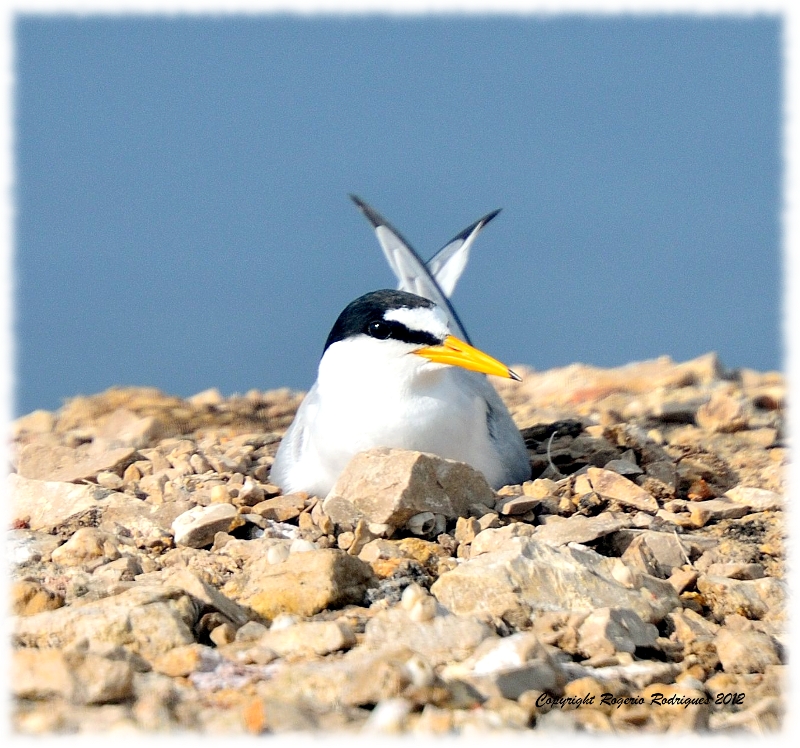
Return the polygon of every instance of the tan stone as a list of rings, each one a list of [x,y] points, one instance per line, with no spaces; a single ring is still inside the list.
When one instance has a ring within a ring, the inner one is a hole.
[[[303,616],[309,616],[327,608],[361,602],[366,588],[373,580],[372,572],[368,564],[338,549],[323,549],[304,553],[291,554],[283,563],[270,564],[264,557],[252,559],[246,562],[242,571],[225,584],[221,591],[242,605],[253,610],[259,615],[270,620],[282,612],[296,613]]]
[[[119,549],[112,535],[100,531],[95,528],[86,527],[77,529],[68,541],[52,552],[52,561],[65,566],[85,566],[89,568],[94,568],[100,565],[120,558]]]
[[[452,660],[461,660],[473,652],[480,642],[495,635],[489,626],[473,618],[448,615],[440,615],[424,621],[414,621],[409,613],[400,607],[387,610],[380,611],[367,622],[363,644],[376,649],[383,648],[389,643],[393,646],[405,647],[419,654],[434,667]]]
[[[476,519],[460,517],[457,521],[455,531],[455,539],[460,543],[471,543],[474,538],[481,530],[480,524]]]
[[[708,720],[710,712],[710,698],[705,692],[680,684],[653,683],[645,688],[641,694],[650,710],[656,722],[661,724],[668,732],[682,732],[702,730],[708,726]]]
[[[770,577],[752,580],[738,580],[717,576],[701,575],[697,581],[697,587],[718,620],[722,620],[726,615],[738,614],[750,619],[781,620],[785,615],[785,589],[781,581]]]
[[[30,479],[59,482],[75,482],[94,479],[99,472],[106,471],[121,473],[135,459],[136,449],[125,447],[108,449],[104,446],[94,452],[91,447],[77,449],[41,444],[34,442],[24,446],[20,452],[17,471],[20,476]]]
[[[28,616],[48,610],[56,610],[64,605],[64,597],[46,588],[38,582],[32,581],[16,581],[11,584],[11,606],[13,615]]]
[[[567,611],[590,610],[603,607],[631,608],[646,622],[658,621],[679,603],[675,592],[667,582],[641,575],[642,589],[628,589],[617,582],[613,575],[614,562],[591,551],[573,547],[555,548],[532,538],[512,537],[504,542],[501,549],[471,556],[469,561],[442,575],[431,587],[431,591],[444,606],[458,615],[474,615],[481,618],[528,615],[532,611],[563,610]],[[473,542],[473,547],[481,537],[482,533]]]
[[[176,647],[154,658],[152,664],[153,669],[157,672],[174,677],[184,677],[194,672],[211,671],[221,660],[220,655],[212,648],[195,643]]]
[[[728,628],[724,628],[719,631],[714,642],[720,661],[725,672],[734,673],[763,673],[770,665],[779,665],[780,661],[775,644],[770,636],[759,631],[749,631],[745,630],[733,631]]]
[[[195,574],[187,569],[179,568],[166,576],[165,581],[167,585],[176,587],[188,593],[205,605],[218,611],[237,625],[241,626],[248,622],[249,618],[247,611],[214,587],[206,583]]]
[[[578,647],[587,657],[611,656],[617,652],[634,653],[637,647],[655,647],[659,630],[653,625],[645,622],[632,610],[602,608],[594,611],[580,625]]]
[[[723,519],[732,519],[739,518],[749,513],[749,508],[745,505],[721,498],[722,499],[711,499],[703,501],[692,502],[688,507],[692,521],[696,527],[701,527],[707,524],[711,521],[717,521]]]
[[[44,410],[36,410],[15,420],[11,425],[11,430],[15,438],[19,438],[22,434],[46,434],[53,431],[56,421],[56,417],[52,412]]]
[[[211,545],[217,532],[229,532],[244,523],[234,506],[230,504],[212,504],[208,506],[197,506],[176,517],[172,524],[172,528],[175,539],[175,544],[196,548],[201,548]]]
[[[533,537],[542,542],[555,546],[563,545],[571,542],[586,543],[632,525],[631,515],[613,512],[604,512],[596,516],[591,517],[575,514],[567,518],[563,518],[555,515],[549,518],[546,524],[538,526]]]
[[[258,641],[258,645],[266,647],[272,650],[280,656],[303,656],[314,655],[321,656],[352,647],[356,641],[355,635],[352,629],[345,624],[334,621],[309,621],[296,623],[290,627],[267,631]]]
[[[624,477],[612,471],[590,466],[587,471],[587,475],[594,491],[608,499],[612,499],[620,503],[643,511],[654,512],[658,511],[658,503],[650,494],[636,484]]]
[[[779,494],[769,490],[750,486],[739,485],[725,492],[724,496],[736,503],[744,505],[753,511],[761,511],[778,510],[783,509],[785,503],[783,497]]]
[[[133,671],[130,664],[125,661],[107,659],[101,656],[79,652],[65,652],[53,649],[20,649],[13,652],[12,659],[11,687],[15,696],[30,699],[44,699],[54,696],[60,696],[76,704],[97,704],[122,700],[131,696]]]
[[[146,658],[151,658],[176,646],[193,642],[194,638],[191,628],[197,620],[199,608],[184,592],[171,588],[158,588],[142,585],[96,601],[68,606],[16,619],[13,634],[17,642],[27,647],[41,647],[64,646],[84,640],[97,645],[103,644],[124,646]]]
[[[481,473],[468,465],[425,453],[381,448],[358,453],[344,470],[323,504],[324,511],[338,524],[349,523],[354,524],[362,516],[369,521],[401,527],[415,514],[428,511],[451,518],[467,515],[470,504],[480,503],[490,506],[494,504],[494,494]]]
[[[305,506],[305,502],[307,495],[303,493],[293,493],[265,500],[258,503],[251,508],[253,512],[265,518],[280,522],[284,522],[299,516]]]
[[[740,400],[724,392],[714,392],[707,403],[699,407],[695,417],[698,425],[706,430],[726,433],[738,431],[747,427],[747,418]]]
[[[46,481],[26,478],[13,473],[7,476],[9,493],[11,500],[11,521],[18,523],[25,522],[30,529],[37,530],[57,527],[71,519],[94,512],[99,512],[110,492],[106,489],[91,485],[77,485],[72,483],[59,481]]]
[[[125,408],[119,408],[109,415],[97,433],[97,438],[103,439],[117,447],[130,447],[138,449],[158,440],[165,431],[162,422],[153,416],[140,417]]]

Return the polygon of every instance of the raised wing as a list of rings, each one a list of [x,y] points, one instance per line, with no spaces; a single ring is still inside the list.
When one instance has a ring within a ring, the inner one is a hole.
[[[471,342],[466,332],[448,298],[424,262],[410,245],[395,228],[375,210],[355,195],[349,195],[372,225],[388,262],[399,281],[398,288],[427,298],[440,306],[447,315],[451,333],[467,342]]]
[[[428,261],[427,268],[447,297],[452,296],[455,286],[467,263],[471,246],[480,231],[490,221],[499,213],[500,208],[491,212],[466,228],[453,238]]]

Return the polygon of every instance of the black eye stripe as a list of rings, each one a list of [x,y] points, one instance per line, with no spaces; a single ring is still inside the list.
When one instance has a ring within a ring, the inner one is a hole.
[[[385,316],[388,311],[398,309],[435,309],[435,304],[429,300],[407,292],[387,289],[367,293],[353,301],[340,313],[329,334],[324,347],[323,354],[332,344],[357,335],[370,335],[369,324],[377,322],[391,326],[387,337],[423,346],[440,344],[441,340],[430,334],[411,330],[395,320],[386,320]]]
[[[372,321],[367,327],[366,334],[377,339],[385,339],[389,338],[411,344],[426,346],[440,345],[442,341],[430,333],[411,329],[399,322],[394,320]]]

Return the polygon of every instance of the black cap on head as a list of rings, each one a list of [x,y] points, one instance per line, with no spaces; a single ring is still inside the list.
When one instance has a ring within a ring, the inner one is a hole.
[[[403,308],[433,308],[436,304],[425,298],[408,292],[388,289],[384,289],[365,294],[348,304],[338,317],[331,330],[325,344],[323,352],[334,343],[361,334],[380,339],[393,339],[422,346],[440,345],[441,340],[432,334],[417,330],[412,330],[396,320],[387,320],[383,317],[388,310]]]

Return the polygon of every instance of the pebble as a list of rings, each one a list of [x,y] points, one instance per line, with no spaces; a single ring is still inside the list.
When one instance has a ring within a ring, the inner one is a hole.
[[[264,517],[276,521],[285,522],[294,518],[298,517],[305,507],[306,494],[291,494],[265,500],[258,503],[253,506],[253,512],[259,514]]]
[[[63,596],[48,589],[38,582],[25,580],[12,583],[11,588],[11,609],[13,615],[30,616],[48,610],[54,610],[64,606],[65,601]]]
[[[114,472],[121,473],[135,458],[136,450],[128,447],[106,449],[102,444],[98,450],[93,444],[86,448],[55,447],[34,442],[24,446],[19,454],[17,472],[21,477],[52,482],[74,483],[93,480],[101,472]]]
[[[10,684],[14,697],[38,700],[58,695],[71,703],[84,705],[105,703],[123,700],[132,696],[133,670],[128,662],[108,659],[97,655],[78,652],[65,652],[55,649],[18,649],[12,655]]]
[[[513,496],[498,501],[495,505],[496,510],[503,515],[521,515],[537,508],[541,502],[539,499],[528,496]]]
[[[677,534],[669,532],[644,531],[635,535],[622,555],[622,560],[636,568],[662,578],[666,578],[672,575],[674,569],[682,566],[689,561],[687,549],[682,542]]]
[[[603,608],[594,611],[584,620],[578,631],[578,649],[588,658],[610,656],[618,652],[634,653],[640,647],[655,648],[659,630],[654,625],[644,622],[633,610]]]
[[[364,734],[377,733],[400,734],[414,705],[406,699],[400,698],[390,698],[381,701],[374,708],[362,729]]]
[[[305,553],[317,550],[317,546],[312,542],[301,538],[297,538],[290,543],[289,550],[290,554],[296,554]]]
[[[197,506],[176,517],[171,526],[174,536],[176,545],[194,548],[201,548],[211,545],[217,532],[229,532],[242,523],[237,511],[230,503],[217,503],[209,506]]]
[[[750,579],[757,579],[765,577],[765,572],[764,568],[761,564],[734,562],[732,563],[711,563],[705,571],[708,575],[715,576],[721,576],[739,580]]]
[[[84,527],[78,529],[65,544],[54,550],[51,555],[53,561],[64,566],[84,566],[88,571],[101,565],[120,558],[120,551],[114,539],[110,534],[101,532],[94,528]]]
[[[374,576],[369,566],[362,561],[340,550],[330,549],[321,549],[292,553],[284,562],[270,565],[268,558],[257,557],[247,560],[240,571],[234,574],[222,588],[221,592],[243,606],[251,609],[264,618],[270,620],[280,613],[295,613],[302,616],[309,616],[331,607],[362,603],[368,586],[374,583]]]
[[[351,628],[345,624],[333,621],[300,621],[288,626],[272,626],[258,641],[259,645],[267,647],[282,657],[290,657],[316,655],[321,656],[352,647],[356,641],[355,635]]]
[[[628,479],[612,471],[594,467],[590,467],[586,473],[594,491],[607,498],[612,499],[620,503],[643,511],[654,512],[659,508],[655,499],[647,492]]]
[[[577,514],[565,518],[552,515],[547,523],[536,528],[534,537],[540,541],[555,546],[564,545],[571,542],[587,543],[630,526],[630,515],[612,512],[605,512],[592,518]]]
[[[771,616],[780,616],[783,609],[785,590],[783,584],[778,580],[770,577],[752,580],[738,580],[725,577],[701,574],[697,581],[697,588],[703,595],[717,620],[722,620],[726,615],[738,614],[754,620],[767,619]]]
[[[738,518],[748,514],[750,510],[748,506],[724,499],[711,499],[704,501],[692,502],[689,507],[690,516],[693,524],[698,527],[702,527],[712,521],[718,521],[722,519]]]
[[[723,392],[714,392],[708,402],[697,408],[696,418],[697,424],[706,430],[727,433],[741,430],[747,427],[747,418],[741,401]]]
[[[750,486],[738,485],[725,492],[724,496],[736,503],[746,506],[749,510],[756,511],[773,511],[783,509],[784,503],[783,498],[776,492]]]
[[[390,641],[394,647],[405,647],[421,656],[434,667],[454,659],[461,659],[471,653],[480,642],[493,635],[489,626],[473,618],[454,615],[436,616],[427,620],[417,621],[413,620],[408,612],[399,608],[394,608],[377,612],[366,624],[364,635],[364,645],[378,650]]]
[[[283,562],[289,557],[290,553],[289,547],[282,544],[278,544],[270,547],[267,552],[267,559],[269,564],[278,564]]]

